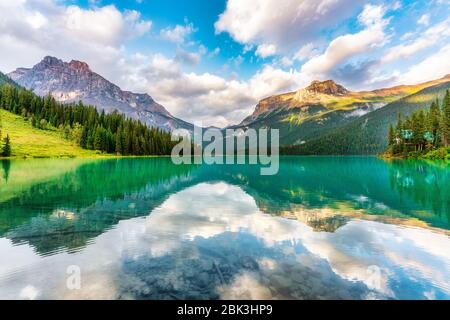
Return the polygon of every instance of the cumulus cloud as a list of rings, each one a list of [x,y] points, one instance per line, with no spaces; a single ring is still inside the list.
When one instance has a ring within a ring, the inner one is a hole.
[[[257,55],[263,58],[266,58],[272,56],[276,54],[277,50],[276,46],[272,44],[262,44],[257,47],[256,54]]]
[[[101,44],[113,46],[120,45],[125,38],[138,37],[149,31],[152,25],[152,21],[141,21],[139,12],[133,10],[122,13],[115,7],[110,5],[101,8],[84,10],[76,6],[71,6],[66,9],[62,18],[65,23],[65,29],[68,35],[76,38],[82,41],[94,41]]]
[[[384,18],[385,10],[383,6],[366,5],[364,9],[358,18],[359,21],[364,28],[357,33],[342,35],[331,41],[324,53],[314,57],[305,63],[301,68],[301,72],[304,77],[311,79],[328,77],[330,73],[339,65],[346,62],[351,58],[358,55],[372,51],[374,48],[382,46],[385,43],[387,36],[384,30],[388,23],[388,20]]]
[[[295,54],[294,57],[295,60],[302,61],[309,59],[313,57],[318,54],[317,49],[316,50],[313,43],[308,43],[300,48]]]
[[[0,18],[0,44],[2,48],[2,58],[0,62],[0,70],[8,72],[19,66],[31,66],[44,56],[50,54],[68,60],[74,58],[94,62],[98,68],[108,72],[110,64],[119,59],[122,46],[126,41],[143,35],[150,30],[152,25],[151,21],[141,19],[139,11],[129,11],[121,12],[113,5],[84,9],[77,6],[63,6],[52,0],[40,1],[21,0],[23,1],[0,1],[0,10],[2,14]]]
[[[281,65],[285,67],[289,67],[293,65],[293,60],[285,56],[280,59],[280,61]]]
[[[185,25],[176,25],[175,27],[171,28],[166,28],[161,30],[160,33],[162,37],[163,38],[169,41],[180,44],[185,42],[188,37],[193,33],[197,31],[197,30],[192,23],[188,23]]]
[[[0,1],[0,11],[9,13],[0,16],[0,44],[2,48],[2,58],[0,62],[0,71],[9,72],[18,67],[30,67],[47,55],[53,55],[67,61],[76,59],[88,62],[92,69],[124,89],[148,93],[175,115],[190,121],[202,121],[207,125],[223,126],[238,123],[252,112],[258,100],[275,93],[296,87],[296,74],[269,66],[263,68],[248,80],[229,79],[209,73],[183,72],[183,65],[196,66],[201,60],[201,56],[209,54],[205,47],[190,53],[179,48],[173,57],[160,54],[145,55],[138,53],[128,55],[123,47],[127,40],[144,35],[151,27],[151,21],[142,20],[138,11],[119,11],[114,5],[85,9],[75,6],[63,6],[51,0],[41,1],[23,1],[18,2]],[[173,28],[164,33],[178,43],[196,28],[188,24],[182,28]],[[244,58],[238,56],[233,62],[237,68]],[[219,54],[220,49],[216,48],[210,54],[213,56]]]
[[[360,6],[361,1],[339,0],[306,0],[302,1],[294,0],[285,0],[281,2],[277,0],[263,0],[259,1],[247,0],[228,0],[226,8],[215,24],[216,33],[227,32],[234,39],[242,44],[261,45],[269,43],[279,48],[285,49],[309,42],[323,30],[351,14],[354,10]]]
[[[205,125],[225,126],[238,123],[251,113],[259,100],[273,94],[298,88],[299,82],[298,73],[293,71],[287,72],[269,65],[265,66],[248,80],[229,79],[209,73],[183,72],[181,63],[175,59],[160,54],[153,56],[146,56],[125,61],[121,65],[119,83],[127,84],[136,90],[150,92],[155,99],[162,104],[175,115],[192,122],[200,121]]]
[[[442,77],[449,73],[450,67],[450,45],[446,45],[436,53],[430,56],[418,64],[414,65],[406,72],[400,75],[397,80],[397,83],[410,84],[418,83]]]
[[[345,83],[346,85],[350,85],[354,88],[360,88],[361,85],[364,85],[367,80],[370,79],[370,81],[375,81],[374,76],[374,72],[377,68],[379,66],[379,62],[375,60],[370,60],[354,63],[350,63],[343,66],[337,68],[330,73],[330,77],[341,83]],[[384,81],[387,79],[383,79]]]
[[[385,53],[381,59],[381,63],[387,63],[395,61],[401,59],[407,58],[415,54],[432,46],[450,36],[450,18],[447,19],[429,28],[425,31],[420,34],[417,38],[405,44],[400,44],[396,46],[392,47]],[[412,37],[409,34],[408,37]]]
[[[190,52],[183,50],[178,49],[176,53],[175,60],[184,64],[192,66],[198,65],[200,63],[201,57],[200,53]]]
[[[252,112],[257,102],[261,99],[281,91],[285,91],[297,86],[296,73],[288,72],[270,66],[266,66],[247,81],[229,80],[208,73],[202,74],[191,73],[187,74],[181,73],[175,78],[159,82],[155,87],[156,97],[179,116],[192,121],[202,121],[205,126],[214,125],[223,127],[232,124],[238,123]]]
[[[53,55],[65,60],[77,59],[88,62],[92,69],[126,90],[147,92],[176,116],[191,121],[201,120],[206,125],[224,126],[237,123],[250,114],[259,100],[271,95],[298,89],[317,79],[334,78],[348,85],[368,84],[372,87],[376,84],[391,82],[394,76],[382,74],[380,70],[385,63],[411,56],[432,45],[436,47],[439,39],[444,41],[449,33],[449,20],[433,26],[429,25],[417,40],[412,38],[415,34],[410,34],[404,43],[386,51],[381,59],[367,56],[387,42],[389,35],[386,30],[390,20],[386,17],[386,10],[394,10],[399,6],[362,5],[362,1],[338,0],[286,0],[282,2],[273,0],[263,0],[256,2],[249,0],[228,0],[226,9],[220,16],[215,25],[216,32],[227,32],[235,40],[243,44],[244,48],[242,55],[237,54],[225,63],[230,69],[217,72],[185,72],[184,67],[191,71],[201,63],[203,58],[213,58],[226,48],[208,48],[200,45],[196,51],[191,47],[187,50],[190,36],[198,30],[189,21],[157,31],[156,35],[173,43],[174,55],[129,53],[126,44],[132,38],[145,36],[151,30],[152,22],[142,18],[139,12],[134,10],[120,11],[113,5],[101,6],[101,2],[89,8],[71,5],[67,6],[56,0],[32,0],[10,1],[0,0],[0,21],[1,71],[8,72],[18,67],[30,67],[47,55]],[[332,28],[354,13],[362,10],[358,18],[360,30],[335,37],[324,49],[318,39],[323,31]],[[238,69],[246,60],[248,50],[254,50],[257,56],[263,58],[274,57],[269,65],[263,65],[253,75],[245,79],[239,79]],[[414,76],[423,71],[420,79],[439,74],[435,62],[446,57],[436,50],[434,56],[410,69],[406,75]],[[285,70],[303,62],[299,70]],[[445,59],[440,66],[447,65]]]

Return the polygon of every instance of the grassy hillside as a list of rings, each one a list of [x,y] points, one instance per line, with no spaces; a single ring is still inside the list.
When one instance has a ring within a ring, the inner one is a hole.
[[[0,127],[1,137],[3,138],[9,135],[12,142],[12,157],[32,157],[36,158],[65,157],[88,157],[97,155],[95,152],[82,149],[73,142],[63,139],[60,134],[56,129],[40,130],[32,127],[30,121],[25,121],[23,117],[14,114],[0,108]],[[0,85],[6,84],[19,86],[0,71]],[[26,179],[30,179],[29,174]]]
[[[365,115],[337,130],[324,136],[309,141],[302,145],[284,149],[283,152],[290,154],[318,154],[322,155],[329,154],[339,155],[376,154],[384,151],[387,147],[387,139],[389,124],[396,124],[398,112],[404,117],[411,115],[416,110],[429,108],[431,102],[437,98],[442,99],[446,91],[450,89],[450,81],[437,85],[422,90],[416,93],[391,103],[384,107],[375,111]]]
[[[96,151],[86,150],[81,148],[74,142],[64,139],[56,129],[42,130],[33,128],[30,121],[25,121],[23,117],[16,115],[4,110],[0,110],[1,124],[1,132],[3,139],[8,133],[10,137],[12,145],[12,157],[33,157],[37,158],[60,157],[88,157],[97,155]]]

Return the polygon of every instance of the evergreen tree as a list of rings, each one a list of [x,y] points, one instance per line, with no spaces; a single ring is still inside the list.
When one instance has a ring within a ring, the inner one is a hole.
[[[443,145],[447,148],[450,144],[450,92],[447,90],[443,103],[443,108],[441,118],[442,137]]]
[[[423,110],[419,110],[413,113],[403,121],[399,118],[396,128],[390,128],[388,135],[389,145],[392,146],[393,140],[397,140],[395,145],[389,149],[395,154],[405,151],[417,151],[421,153],[426,149],[429,151],[439,148],[444,144],[445,146],[445,141],[450,142],[447,135],[447,140],[445,140],[446,135],[445,132],[446,128],[445,126],[446,122],[445,111],[450,111],[450,107],[446,109],[448,104],[450,104],[450,94],[447,93],[446,98],[444,99],[442,111],[440,109],[438,100],[432,103],[428,111]]]
[[[123,154],[123,136],[122,129],[121,126],[117,132],[116,137],[116,141],[115,150],[116,154]]]
[[[393,125],[391,124],[389,128],[388,141],[389,146],[393,146],[395,143],[395,131]]]
[[[88,133],[88,129],[87,126],[84,126],[82,130],[82,131],[80,139],[80,146],[83,148],[87,148]]]
[[[440,113],[439,101],[436,101],[431,104],[429,112],[427,118],[427,130],[432,136],[433,137],[432,144],[436,146],[439,141],[440,121],[441,116]]]
[[[102,150],[104,144],[101,127],[97,127],[95,130],[94,135],[94,142],[93,146],[95,150]]]
[[[12,153],[11,147],[11,143],[9,135],[8,134],[4,140],[4,144],[2,154],[3,157],[10,157]]]

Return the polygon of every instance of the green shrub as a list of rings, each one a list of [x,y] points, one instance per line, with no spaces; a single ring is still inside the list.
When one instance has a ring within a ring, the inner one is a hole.
[[[426,154],[423,158],[433,160],[439,160],[448,159],[449,155],[450,157],[450,152],[449,148],[440,148],[436,150],[434,150]]]

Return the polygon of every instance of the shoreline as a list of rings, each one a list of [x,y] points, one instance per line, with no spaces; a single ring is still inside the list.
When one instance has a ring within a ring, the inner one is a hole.
[[[69,156],[65,155],[59,156],[22,156],[0,157],[0,161],[5,160],[28,160],[51,159],[59,159],[63,160],[67,159],[84,159],[99,160],[116,159],[149,158],[170,158],[172,155],[126,155],[126,156],[110,154],[93,154],[95,155],[77,156]],[[321,155],[287,155],[279,154],[280,158],[308,157],[313,158],[322,158],[326,157],[341,158],[353,158],[357,157],[376,158],[386,161],[403,160],[417,160],[430,162],[434,163],[438,162],[450,164],[450,159],[446,159],[419,157],[410,157],[403,155],[393,155],[385,153],[380,154],[356,155]]]
[[[28,160],[51,159],[62,159],[60,160],[67,159],[93,159],[97,160],[108,159],[134,158],[166,158],[171,156],[169,155],[161,155],[131,156],[109,155],[103,155],[99,154],[98,156],[63,156],[41,157],[36,157],[32,156],[30,157],[18,156],[4,157],[0,157],[0,161],[3,160]]]

